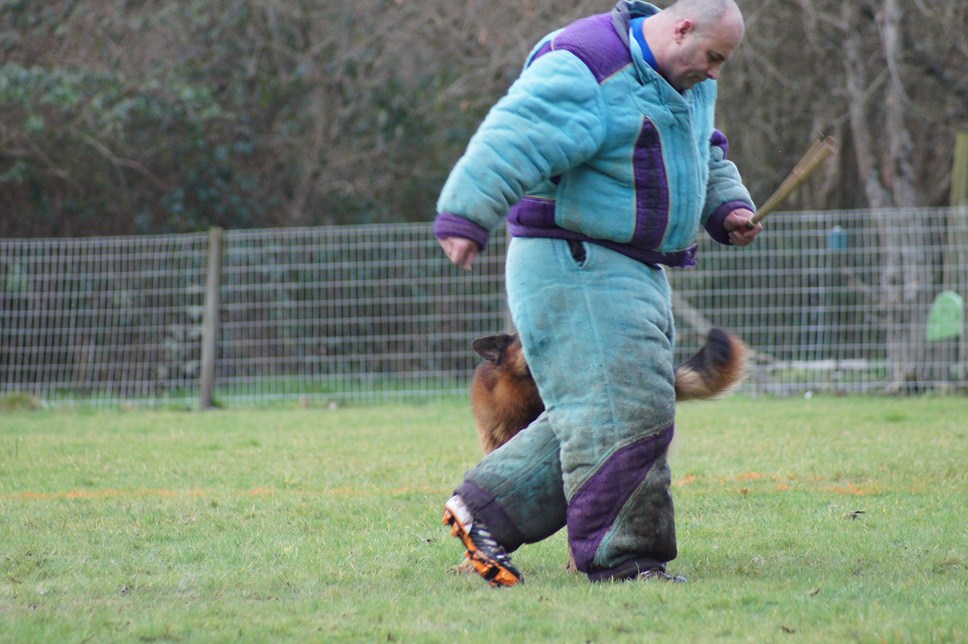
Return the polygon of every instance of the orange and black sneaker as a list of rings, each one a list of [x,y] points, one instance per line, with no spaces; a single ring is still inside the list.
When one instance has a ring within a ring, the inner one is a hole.
[[[523,578],[520,572],[512,563],[509,555],[481,522],[475,521],[460,496],[455,495],[445,503],[443,523],[451,526],[451,534],[461,539],[467,549],[466,556],[472,563],[477,573],[492,586],[510,587],[518,583],[523,583]]]

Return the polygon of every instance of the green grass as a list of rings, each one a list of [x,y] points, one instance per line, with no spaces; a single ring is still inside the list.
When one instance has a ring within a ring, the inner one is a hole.
[[[888,399],[880,398],[734,399],[681,405],[672,459],[681,556],[669,568],[690,578],[690,584],[633,583],[594,585],[567,571],[564,533],[515,554],[527,583],[511,589],[491,589],[478,578],[451,573],[462,551],[440,523],[441,503],[479,454],[467,403],[328,409],[223,410],[204,413],[161,411],[19,411],[0,414],[0,642],[136,641],[532,641],[605,642],[618,641],[869,642],[968,641],[968,400],[961,398]]]

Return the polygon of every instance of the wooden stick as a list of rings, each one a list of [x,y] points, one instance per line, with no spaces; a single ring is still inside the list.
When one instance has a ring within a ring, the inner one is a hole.
[[[833,138],[829,136],[821,140],[815,141],[776,190],[764,204],[758,208],[755,215],[747,225],[752,228],[768,215],[808,178],[823,162],[833,154],[835,142]]]

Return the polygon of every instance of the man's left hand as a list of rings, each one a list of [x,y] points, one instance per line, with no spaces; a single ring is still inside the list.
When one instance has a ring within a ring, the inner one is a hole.
[[[731,244],[735,246],[745,246],[751,244],[759,233],[763,230],[762,224],[757,223],[753,228],[749,227],[749,223],[755,213],[745,208],[740,208],[730,211],[724,220],[723,225],[728,234]]]

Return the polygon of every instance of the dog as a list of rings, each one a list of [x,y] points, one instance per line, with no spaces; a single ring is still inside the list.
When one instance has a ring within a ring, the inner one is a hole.
[[[485,360],[474,369],[471,386],[471,403],[481,447],[486,455],[495,450],[533,422],[544,410],[544,405],[525,358],[518,334],[504,333],[475,339],[471,347]],[[748,349],[745,343],[732,333],[719,328],[714,328],[708,333],[705,343],[698,352],[674,369],[676,401],[703,400],[719,397],[733,390],[746,378]],[[568,571],[576,572],[574,558],[569,549]],[[464,572],[473,570],[466,561],[457,569]]]
[[[482,449],[486,455],[501,446],[536,419],[545,408],[525,358],[518,334],[503,333],[476,339],[472,344],[473,350],[485,360],[475,368],[471,385],[471,404]],[[746,376],[748,349],[744,342],[728,331],[714,327],[708,334],[705,343],[696,354],[674,368],[676,401],[702,400],[720,397],[738,386]]]

